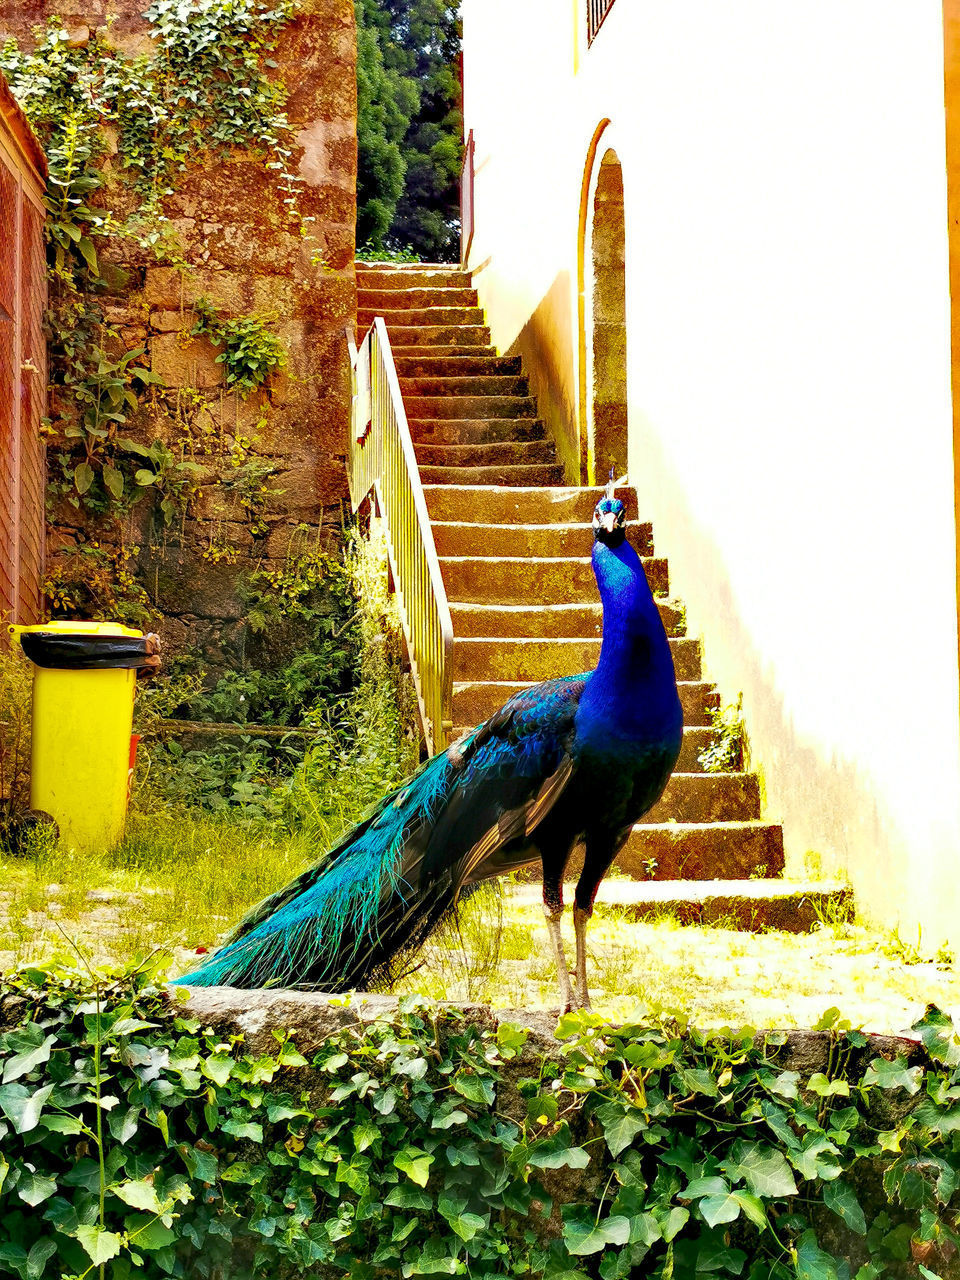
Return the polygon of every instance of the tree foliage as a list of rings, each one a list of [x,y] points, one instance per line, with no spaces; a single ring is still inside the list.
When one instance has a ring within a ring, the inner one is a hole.
[[[358,32],[358,243],[379,250],[412,249],[424,259],[456,260],[459,246],[459,178],[462,150],[462,118],[459,74],[460,24],[457,5],[444,0],[355,0]]]

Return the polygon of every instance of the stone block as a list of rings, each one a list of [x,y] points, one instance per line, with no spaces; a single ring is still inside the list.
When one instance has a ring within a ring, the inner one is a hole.
[[[181,547],[147,547],[140,553],[139,566],[155,606],[165,615],[191,614],[201,618],[240,619],[244,614],[237,593],[239,574],[235,565],[224,563],[216,564],[205,561],[195,551]],[[202,531],[195,528],[185,529],[185,534],[205,538],[209,531],[206,526]]]
[[[357,106],[355,78],[342,72],[336,75],[323,78],[317,77],[301,83],[292,89],[288,101],[288,109],[293,120],[305,122],[320,119],[335,121],[342,119],[351,119],[356,113]]]
[[[151,321],[155,314],[167,316],[172,308],[180,316],[184,309],[191,308],[198,297],[205,297],[217,307],[234,315],[244,313],[248,308],[250,300],[250,285],[246,274],[198,268],[183,271],[176,268],[157,267],[147,270],[144,292],[145,299],[155,310],[151,312]]]
[[[310,290],[303,300],[303,311],[317,324],[331,324],[341,326],[354,321],[357,304],[357,288],[354,272],[338,273],[326,272],[318,273]]]
[[[262,235],[253,226],[230,223],[210,233],[207,240],[208,261],[210,265],[225,269],[244,269],[294,275],[299,256],[300,237],[278,229],[269,236]]]
[[[193,513],[199,522],[220,521],[244,523],[245,515],[236,491],[226,486],[218,480],[213,483],[202,487],[191,505]],[[197,533],[201,532],[198,526]]]
[[[330,271],[342,271],[350,268],[355,259],[356,247],[356,234],[354,224],[329,223],[314,224],[309,234],[305,247],[311,255],[315,254]]]
[[[215,361],[216,351],[210,342],[203,338],[195,338],[184,341],[176,334],[159,334],[150,340],[151,368],[159,375],[167,386],[174,387],[183,386],[205,388],[217,386],[223,382],[222,368]]]
[[[219,396],[209,398],[201,412],[215,425],[217,431],[231,437],[242,435],[250,439],[259,439],[268,427],[272,415],[269,406],[265,405],[261,396],[252,395],[245,400],[234,392],[229,392],[224,388]]]
[[[315,219],[320,224],[331,223],[345,225],[351,224],[355,220],[356,212],[356,194],[353,188],[348,189],[333,183],[328,182],[306,189],[302,195],[300,203],[305,214]]]
[[[316,545],[318,529],[316,525],[307,525],[303,523],[284,522],[274,525],[266,540],[265,553],[268,558],[279,561],[294,559],[300,554]]]
[[[258,314],[281,319],[286,319],[299,312],[301,307],[301,295],[296,283],[286,275],[251,275],[249,282],[252,311]]]
[[[319,187],[328,184],[341,187],[355,195],[356,130],[350,119],[332,120],[316,119],[298,132],[295,141],[304,150],[298,165],[299,176],[310,186]]]
[[[154,331],[162,333],[189,333],[194,321],[194,315],[192,311],[154,309],[150,312],[149,317],[150,326]]]
[[[143,290],[144,300],[153,307],[178,308],[184,303],[185,275],[180,269],[169,267],[153,267],[146,270]]]
[[[278,491],[268,499],[267,510],[279,514],[295,514],[301,518],[314,519],[318,514],[323,502],[323,496],[329,487],[322,463],[317,466],[302,467],[278,472],[271,480],[271,488]]]

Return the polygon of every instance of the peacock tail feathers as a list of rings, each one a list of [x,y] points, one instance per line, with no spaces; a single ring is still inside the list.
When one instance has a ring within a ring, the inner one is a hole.
[[[417,921],[424,913],[419,898],[420,867],[427,835],[457,773],[457,763],[444,753],[431,759],[417,775],[388,796],[314,866],[252,910],[214,955],[178,981],[189,986],[235,985],[243,987],[296,986],[337,989],[384,980],[401,952],[412,947],[423,932]],[[431,928],[438,917],[430,910]]]

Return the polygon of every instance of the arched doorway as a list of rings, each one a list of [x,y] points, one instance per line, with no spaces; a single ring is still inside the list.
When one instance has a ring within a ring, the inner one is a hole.
[[[587,290],[588,405],[587,426],[590,479],[595,483],[605,482],[611,468],[618,477],[627,473],[627,348],[625,290],[625,235],[623,181],[621,165],[615,151],[611,147],[604,152],[596,171],[591,214],[590,259],[592,287]]]

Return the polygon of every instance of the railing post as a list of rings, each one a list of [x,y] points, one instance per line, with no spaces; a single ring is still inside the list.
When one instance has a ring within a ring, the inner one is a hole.
[[[353,511],[373,489],[386,525],[388,551],[428,749],[432,755],[445,748],[452,721],[452,623],[424,494],[385,323],[378,316],[358,352],[350,330],[347,338],[355,387],[354,410],[348,444],[348,477]],[[363,422],[369,403],[369,431]]]

